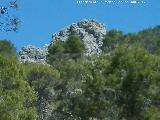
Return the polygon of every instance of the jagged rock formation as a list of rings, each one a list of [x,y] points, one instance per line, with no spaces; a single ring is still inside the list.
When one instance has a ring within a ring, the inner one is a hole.
[[[77,23],[73,23],[57,33],[56,33],[52,35],[52,39],[51,44],[54,44],[54,41],[58,40],[65,41],[69,36],[69,35],[73,34],[79,36],[82,41],[84,42],[86,49],[86,50],[85,54],[88,55],[94,54],[98,54],[101,52],[100,47],[102,45],[102,41],[103,37],[106,33],[106,30],[104,25],[95,21],[96,20],[83,20]],[[19,60],[22,64],[23,63],[26,61],[40,63],[45,64],[46,62],[46,56],[48,52],[48,45],[46,45],[42,48],[36,48],[35,46],[29,45],[28,46],[22,47],[22,48],[19,52]]]
[[[48,46],[47,44],[42,48],[36,48],[35,46],[31,45],[29,45],[22,47],[20,51],[19,52],[19,61],[22,63],[26,62],[26,61],[38,63],[45,64],[46,62],[46,56],[48,52]]]
[[[102,41],[103,37],[106,33],[106,30],[104,25],[95,21],[96,20],[84,20],[77,23],[74,23],[69,26],[68,26],[59,32],[54,34],[53,33],[52,40],[52,44],[54,44],[54,41],[58,40],[65,41],[68,37],[69,35],[73,34],[79,36],[82,41],[84,42],[86,49],[86,55],[97,54],[98,52],[98,55],[101,51],[99,47],[102,45]]]

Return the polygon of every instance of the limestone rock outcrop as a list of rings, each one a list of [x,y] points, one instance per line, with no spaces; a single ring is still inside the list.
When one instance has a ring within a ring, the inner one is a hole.
[[[106,33],[106,30],[104,24],[99,23],[94,20],[83,20],[77,23],[73,23],[57,33],[54,33],[52,37],[52,44],[54,44],[54,41],[58,40],[65,41],[68,37],[69,35],[73,34],[79,36],[82,41],[84,42],[86,49],[86,55],[96,54],[101,52],[100,47],[102,45],[102,41],[103,37]]]
[[[45,64],[46,62],[46,56],[48,53],[48,46],[47,44],[42,48],[36,48],[35,46],[31,45],[29,45],[22,47],[20,51],[19,52],[19,60],[22,64],[23,63],[27,61],[37,63]]]
[[[55,41],[59,40],[63,41],[67,40],[68,37],[72,34],[79,36],[82,41],[85,45],[86,49],[85,53],[86,55],[99,54],[101,51],[100,47],[101,47],[103,38],[106,33],[105,25],[101,23],[99,23],[94,20],[83,20],[81,21],[76,23],[72,23],[72,24],[66,27],[57,33],[54,33],[52,36],[52,40],[50,44],[54,44]],[[19,52],[19,60],[22,64],[23,63],[26,61],[39,63],[46,64],[46,56],[48,53],[48,44],[47,44],[42,48],[36,48],[35,46],[31,45],[23,46]]]

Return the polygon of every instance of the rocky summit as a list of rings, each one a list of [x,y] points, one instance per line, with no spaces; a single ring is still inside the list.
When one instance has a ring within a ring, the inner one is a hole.
[[[101,23],[99,23],[94,20],[83,20],[81,21],[76,23],[72,23],[72,24],[66,27],[58,32],[53,34],[51,44],[55,44],[53,43],[58,40],[65,41],[69,36],[69,35],[73,34],[79,36],[82,41],[85,44],[86,50],[85,54],[87,55],[98,54],[101,52],[100,47],[102,45],[102,41],[103,37],[106,33],[105,25]],[[46,56],[48,52],[48,46],[50,45],[46,45],[42,48],[36,48],[36,47],[31,45],[27,45],[27,46],[22,47],[20,51],[19,52],[19,59],[21,63],[25,62],[26,61],[32,62],[41,63],[45,64],[46,62]]]
[[[69,35],[73,34],[79,36],[82,41],[84,42],[86,49],[86,55],[96,54],[101,52],[100,48],[98,48],[102,45],[102,41],[104,34],[105,36],[106,30],[104,24],[96,22],[95,20],[83,20],[77,23],[73,23],[57,33],[54,33],[52,37],[52,44],[54,44],[54,41],[58,40],[65,41],[68,37]]]

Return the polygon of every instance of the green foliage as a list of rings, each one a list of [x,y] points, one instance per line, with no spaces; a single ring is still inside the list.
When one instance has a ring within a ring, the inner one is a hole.
[[[52,111],[52,115],[49,118],[49,120],[56,119],[66,119],[70,120],[75,119],[82,119],[86,120],[90,119],[119,120],[157,120],[159,117],[159,102],[160,98],[158,94],[160,93],[158,87],[159,89],[160,84],[159,80],[160,76],[158,75],[159,71],[159,56],[151,54],[151,50],[156,52],[157,54],[158,50],[156,47],[158,42],[152,47],[145,43],[148,41],[146,35],[142,32],[124,35],[121,31],[111,30],[106,35],[102,45],[103,54],[96,56],[87,57],[81,58],[77,61],[72,60],[68,61],[66,56],[69,55],[73,60],[72,54],[76,51],[78,54],[78,50],[72,45],[76,44],[70,38],[65,42],[60,45],[63,47],[59,53],[63,53],[63,58],[62,56],[58,58],[56,64],[60,63],[61,67],[57,68],[60,72],[60,80],[55,84],[54,89],[56,94],[53,100],[56,105],[54,105],[55,109]],[[151,43],[155,43],[154,42],[155,37],[152,36],[156,33],[153,28],[154,31],[149,38]],[[149,34],[152,30],[150,30]]]
[[[115,29],[109,31],[109,33],[108,31],[104,37],[103,42],[102,48],[101,46],[102,51],[107,52],[108,52],[114,49],[123,42],[124,38],[123,32],[122,31],[114,30]]]
[[[101,48],[103,52],[107,52],[111,51],[117,47],[117,46],[122,45],[124,47],[126,47],[131,46],[136,44],[137,45],[144,48],[148,51],[153,54],[159,54],[160,52],[159,46],[160,44],[160,26],[156,26],[156,27],[151,28],[135,33],[129,33],[125,35],[120,31],[115,30],[111,30],[107,32],[103,40],[103,44]]]
[[[107,80],[107,76],[111,76],[112,80],[113,86],[116,87],[116,93],[118,97],[117,102],[120,110],[119,113],[119,119],[134,120],[144,120],[147,115],[144,110],[149,110],[151,106],[153,106],[159,109],[159,106],[156,106],[160,103],[156,101],[160,100],[159,99],[158,95],[159,91],[156,89],[153,93],[153,88],[157,88],[159,85],[159,78],[155,76],[157,76],[157,71],[159,71],[159,67],[156,65],[159,64],[159,58],[156,56],[150,54],[143,49],[139,47],[137,47],[133,46],[128,48],[124,48],[122,47],[117,49],[109,55],[112,57],[109,59],[111,63],[109,64],[111,65],[109,68],[105,69],[106,78]],[[156,85],[154,81],[156,81]],[[154,95],[156,94],[157,96]]]
[[[48,52],[49,54],[47,56],[47,63],[53,66],[59,70],[61,67],[62,66],[63,66],[64,59],[65,57],[64,52],[65,48],[64,47],[64,43],[60,41],[55,41],[54,44],[50,45],[49,48]]]
[[[144,30],[138,33],[139,36],[141,36],[141,40],[140,38],[141,42],[140,42],[144,47],[145,48],[150,52],[153,53],[159,53],[160,51],[159,47],[160,43],[159,45],[160,41],[160,34],[159,36],[160,30],[160,26],[156,26],[158,27],[147,29],[148,30]]]
[[[52,112],[52,115],[49,120],[56,119],[73,119],[78,118],[78,114],[76,109],[78,108],[78,102],[80,98],[81,92],[81,85],[83,74],[87,71],[85,68],[83,63],[80,63],[82,64],[73,61],[69,61],[69,63],[68,61],[60,72],[60,80],[56,82],[55,87],[54,85],[55,95],[53,101],[54,99],[55,108]]]
[[[34,92],[28,84],[24,79],[24,72],[23,68],[18,62],[15,58],[10,57],[10,59],[9,60],[0,55],[0,119],[5,120],[36,120],[36,114],[35,109],[33,105],[34,105],[35,96]]]
[[[54,55],[63,53],[64,51],[64,46],[62,41],[55,41],[53,45],[49,47],[49,53]]]
[[[83,43],[80,39],[79,37],[72,35],[70,36],[69,36],[67,40],[64,42],[60,41],[56,41],[51,45],[49,47],[49,54],[47,56],[47,62],[59,70],[60,70],[61,66],[62,68],[64,63],[65,64],[66,61],[73,60],[77,61],[77,60],[81,58],[85,50],[85,47]]]
[[[83,56],[85,49],[83,42],[77,37],[72,35],[65,41],[56,41],[51,45],[49,47],[49,53],[47,57],[47,61],[49,65],[44,65],[32,63],[26,63],[21,65],[17,62],[13,45],[7,41],[0,42],[0,96],[0,118],[7,120],[22,120],[20,119],[29,120],[36,119],[36,111],[33,105],[37,108],[38,116],[39,120],[86,120],[94,120],[92,119],[101,120],[160,120],[160,69],[159,45],[160,30],[158,25],[157,27],[136,33],[130,33],[125,35],[120,31],[112,30],[107,33],[103,42],[102,49],[102,53],[98,55],[87,56]],[[34,91],[36,94],[36,103],[33,102],[35,98]]]
[[[101,73],[100,69],[102,69],[103,65],[101,65],[93,66],[93,64],[89,61],[84,59],[77,62],[71,61],[67,62],[61,71],[60,70],[61,76],[61,80],[55,84],[55,85],[54,89],[56,94],[54,98],[56,98],[54,100],[56,105],[55,110],[52,111],[52,115],[49,120],[56,119],[65,119],[69,120],[80,119],[89,119],[93,118],[102,119],[111,119],[115,120],[116,117],[117,119],[117,115],[114,111],[118,112],[115,102],[114,95],[111,94],[115,92],[109,87],[112,86],[108,83],[108,79],[105,79],[104,75]],[[105,63],[108,63],[108,60],[106,60]],[[105,64],[102,61],[100,63]],[[104,65],[107,67],[108,65],[109,64]],[[107,97],[110,95],[110,98]],[[98,64],[98,61],[96,61],[97,63]],[[115,111],[112,110],[114,109]]]
[[[16,54],[16,50],[14,46],[10,41],[4,40],[0,40],[0,55],[4,56],[9,58],[9,57],[17,55]]]
[[[24,64],[26,71],[26,78],[28,82],[30,85],[31,86],[37,91],[40,92],[44,92],[47,87],[49,87],[49,83],[51,84],[52,81],[54,84],[54,79],[57,79],[59,75],[58,71],[57,71],[50,67],[45,65],[39,64],[29,63],[25,63],[25,66]]]
[[[156,107],[150,107],[150,108],[146,110],[145,115],[146,113],[145,119],[148,120],[159,120],[160,118],[160,109]]]
[[[55,101],[57,108],[51,113],[53,114],[51,118],[55,118],[56,115],[59,115],[60,119],[69,119],[67,120],[76,119],[95,119],[122,120],[143,120],[147,119],[149,120],[153,120],[158,118],[159,102],[159,95],[158,97],[159,90],[157,90],[159,85],[159,78],[157,72],[160,69],[156,66],[159,64],[159,58],[150,54],[143,49],[135,46],[127,48],[119,47],[109,55],[105,54],[98,57],[93,58],[91,62],[84,59],[78,62],[72,62],[74,61],[67,62],[61,71],[61,80],[55,84],[55,93],[57,93]],[[153,106],[156,111],[155,114],[147,114],[152,110]]]
[[[159,44],[160,46],[160,26],[155,26],[157,27],[147,29],[136,33],[131,33],[127,34],[125,38],[125,42],[126,42],[131,45],[132,44],[136,44],[140,46],[140,47],[144,47],[146,50],[153,54],[159,54],[160,50],[159,47],[160,49]]]
[[[122,104],[122,108],[123,110],[121,114],[122,116],[128,120],[135,120],[144,119],[143,116],[143,111],[142,109],[146,107],[145,104],[145,100],[148,100],[149,98],[148,92],[150,84],[152,80],[152,78],[151,76],[154,71],[153,67],[155,67],[156,62],[151,62],[154,61],[154,58],[147,53],[142,49],[135,47],[137,48],[130,48],[128,52],[126,54],[125,50],[117,50],[115,54],[112,61],[113,61],[113,65],[116,69],[116,75],[118,71],[118,73],[121,81],[121,87],[122,101],[120,101],[120,104]]]
[[[64,45],[65,49],[65,53],[76,54],[79,56],[79,55],[83,54],[85,47],[83,43],[82,42],[79,37],[71,35],[70,37],[69,35],[69,37],[66,41]]]
[[[48,109],[48,105],[50,102],[53,96],[53,91],[54,93],[53,87],[55,84],[55,83],[59,77],[59,72],[51,67],[45,65],[30,63],[25,63],[24,66],[25,66],[26,74],[26,79],[31,87],[34,89],[37,95],[36,105],[35,105],[37,109],[38,115],[40,120],[42,119],[46,119],[47,117],[46,109]]]

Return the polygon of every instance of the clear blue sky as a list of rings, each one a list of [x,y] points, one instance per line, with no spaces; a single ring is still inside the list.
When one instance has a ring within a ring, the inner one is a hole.
[[[46,43],[50,43],[52,33],[59,31],[61,29],[67,25],[71,24],[72,22],[76,22],[85,19],[95,19],[99,22],[105,23],[107,30],[115,28],[123,31],[126,33],[131,32],[135,32],[141,30],[145,28],[152,27],[156,25],[160,25],[160,0],[142,0],[148,3],[141,5],[131,5],[127,4],[119,5],[103,5],[105,4],[87,5],[88,4],[81,5],[76,3],[76,0],[20,0],[20,9],[18,13],[22,21],[20,28],[18,33],[5,33],[0,32],[0,39],[7,39],[12,41],[18,49],[23,46],[28,44],[32,44],[38,47],[42,47]]]

